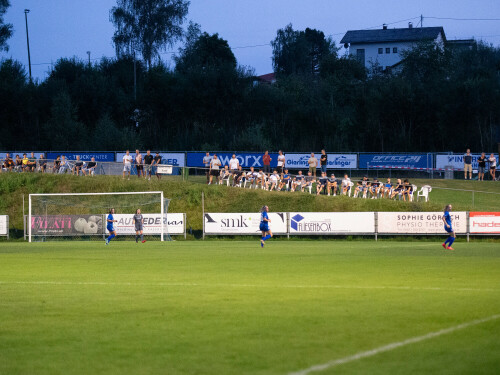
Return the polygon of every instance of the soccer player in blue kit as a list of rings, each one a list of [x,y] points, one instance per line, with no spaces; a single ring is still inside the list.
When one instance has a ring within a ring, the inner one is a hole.
[[[273,236],[271,231],[269,227],[269,224],[271,221],[268,216],[268,212],[269,210],[268,206],[263,206],[261,210],[261,219],[259,228],[262,232],[261,245],[261,247],[264,247],[265,243],[265,241]]]
[[[442,245],[445,249],[450,250],[455,250],[450,246],[452,245],[454,241],[456,236],[452,227],[452,219],[450,213],[450,212],[452,208],[452,204],[451,206],[450,204],[445,207],[444,212],[442,219],[444,223],[444,227],[445,231],[449,234],[449,236]]]
[[[115,212],[114,208],[112,208],[109,213],[107,219],[107,230],[108,230],[110,234],[106,240],[105,239],[105,244],[108,245],[111,240],[112,239],[116,236],[116,232],[113,225],[114,222],[116,222],[118,221],[114,219],[113,215]]]

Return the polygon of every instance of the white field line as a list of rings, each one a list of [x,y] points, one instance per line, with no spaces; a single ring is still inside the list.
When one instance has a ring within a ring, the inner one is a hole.
[[[306,375],[311,373],[321,371],[361,359],[377,355],[377,354],[390,351],[404,346],[420,342],[451,333],[463,329],[483,323],[498,319],[500,318],[500,314],[496,314],[485,318],[471,321],[444,329],[426,334],[424,335],[411,338],[398,342],[396,342],[370,350],[357,353],[353,355],[313,366],[296,372],[289,373],[288,375]]]
[[[84,281],[80,282],[64,281],[0,281],[0,285],[48,285],[105,286],[140,286],[163,287],[209,287],[219,288],[223,287],[234,288],[266,288],[271,289],[275,288],[294,289],[333,289],[388,290],[445,291],[455,291],[459,292],[463,291],[482,292],[500,292],[500,289],[488,288],[454,288],[432,287],[391,286],[366,286],[344,285],[309,285],[291,284],[277,285],[255,284],[227,284],[217,283],[213,284],[178,282],[139,283],[129,282],[114,282]]]

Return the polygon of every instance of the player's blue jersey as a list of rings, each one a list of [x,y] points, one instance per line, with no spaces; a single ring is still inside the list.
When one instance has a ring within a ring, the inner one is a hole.
[[[288,180],[290,178],[289,174],[286,174],[286,172],[283,176],[283,180]]]
[[[113,222],[111,222],[107,221],[107,226],[108,230],[109,228],[113,228]],[[114,218],[112,214],[109,214],[107,218],[107,220],[114,220]]]
[[[448,224],[451,228],[452,222],[451,216],[449,212],[450,211],[445,211],[443,216],[444,216],[446,224]]]
[[[263,219],[268,219],[268,215],[266,211],[265,211],[261,213],[261,220],[260,224],[262,225],[262,224],[266,225],[269,223]]]

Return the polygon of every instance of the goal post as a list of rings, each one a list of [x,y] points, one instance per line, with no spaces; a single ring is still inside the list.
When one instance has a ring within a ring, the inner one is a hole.
[[[135,229],[132,223],[133,217],[137,209],[141,209],[141,213],[145,218],[144,235],[151,239],[163,241],[171,239],[168,233],[167,217],[169,200],[164,198],[164,191],[143,191],[141,192],[72,193],[29,194],[27,222],[28,241],[69,238],[94,239],[103,239],[106,234],[106,218],[111,208],[115,208],[115,216],[120,219],[116,224],[115,228],[119,237],[126,236],[135,236]]]

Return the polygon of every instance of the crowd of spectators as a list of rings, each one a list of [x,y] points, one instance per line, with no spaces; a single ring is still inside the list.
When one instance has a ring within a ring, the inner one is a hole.
[[[407,180],[398,179],[396,184],[392,183],[389,177],[384,184],[375,177],[371,182],[366,176],[353,183],[348,174],[344,174],[343,178],[337,178],[334,173],[327,175],[327,154],[323,149],[319,161],[312,152],[307,162],[309,167],[306,175],[301,169],[294,175],[286,168],[286,157],[279,150],[277,167],[271,171],[270,164],[271,159],[267,150],[263,156],[263,167],[257,170],[252,166],[245,172],[234,153],[227,164],[223,166],[217,154],[210,155],[208,151],[202,160],[206,170],[207,183],[247,188],[258,188],[269,191],[296,191],[314,193],[318,195],[323,194],[329,196],[344,195],[375,199],[380,198],[399,199],[411,201],[416,187]],[[321,171],[317,177],[317,170],[318,164]]]
[[[75,160],[70,161],[63,155],[58,155],[55,160],[50,161],[45,158],[44,154],[40,154],[37,159],[35,155],[32,151],[29,158],[25,152],[22,158],[16,154],[14,160],[8,152],[6,156],[2,163],[2,167],[0,171],[5,172],[35,172],[44,173],[65,174],[67,173],[77,175],[90,176],[94,175],[98,164],[93,156],[89,162],[81,161],[80,156],[76,156]]]
[[[151,176],[154,175],[159,179],[162,177],[158,170],[158,166],[162,163],[162,157],[159,152],[156,152],[155,156],[151,155],[151,150],[147,150],[146,155],[143,156],[137,148],[134,156],[130,155],[130,150],[126,150],[126,153],[123,157],[123,174],[122,178],[125,179],[126,178],[129,180],[133,168],[135,168],[137,173],[137,177],[146,179],[151,180]]]

